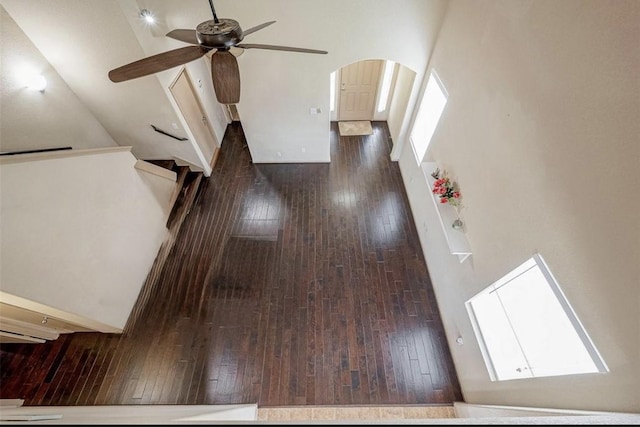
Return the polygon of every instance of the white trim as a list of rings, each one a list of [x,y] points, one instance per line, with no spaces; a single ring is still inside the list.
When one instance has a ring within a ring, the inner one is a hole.
[[[5,332],[9,332],[17,334],[27,335],[36,338],[48,340],[56,340],[59,336],[59,331],[39,325],[34,324],[18,320],[0,316],[0,329]],[[74,331],[60,331],[64,333],[70,333]]]
[[[173,182],[177,181],[177,176],[176,172],[170,170],[165,168],[143,160],[137,160],[134,166],[137,169],[169,180]]]
[[[0,331],[0,343],[45,343],[46,340],[26,335],[4,331]]]
[[[22,406],[24,403],[24,399],[0,399],[0,408],[16,408]]]
[[[113,327],[86,317],[71,313],[55,308],[2,291],[0,291],[0,302],[2,302],[22,308],[40,313],[44,315],[89,329],[105,333],[123,333],[122,329]]]
[[[453,402],[454,410],[458,418],[499,417],[507,417],[520,416],[524,417],[537,416],[579,415],[592,415],[596,416],[600,415],[613,416],[640,416],[637,414],[631,413],[594,411],[537,407],[474,404],[465,402]]]

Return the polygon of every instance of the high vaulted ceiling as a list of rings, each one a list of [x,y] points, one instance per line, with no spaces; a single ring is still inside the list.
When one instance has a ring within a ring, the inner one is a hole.
[[[236,19],[244,30],[274,19],[275,24],[249,35],[243,42],[279,45],[327,50],[328,56],[253,49],[238,57],[243,91],[238,106],[254,161],[329,161],[329,74],[344,65],[363,59],[392,59],[419,73],[416,82],[420,82],[446,9],[446,0],[423,1],[415,0],[381,0],[374,4],[362,0],[317,2],[276,0],[214,1],[217,17]],[[194,154],[156,134],[148,124],[185,133],[185,125],[168,90],[180,67],[122,83],[113,83],[108,78],[108,71],[144,57],[185,46],[183,42],[166,37],[166,33],[174,29],[193,29],[200,23],[213,18],[208,0],[0,0],[1,5],[67,84],[119,145],[131,145],[138,158],[166,158],[175,153],[194,161]],[[226,122],[222,108],[215,100],[207,57],[186,64],[192,79],[202,81],[199,93],[218,139],[222,139]],[[140,16],[141,9],[151,9],[159,22],[152,28]],[[309,109],[321,108],[323,113],[310,117]],[[411,96],[414,103],[419,88],[417,84]]]
[[[187,145],[180,146],[155,134],[148,124],[156,124],[159,128],[170,129],[174,122],[182,128],[180,119],[167,96],[165,80],[175,76],[175,70],[166,71],[164,76],[151,76],[120,84],[115,84],[109,80],[107,74],[110,69],[161,51],[179,47],[180,43],[159,33],[167,24],[160,16],[177,16],[181,26],[187,15],[211,14],[207,2],[152,2],[161,24],[152,29],[139,18],[140,5],[135,1],[89,1],[67,0],[45,1],[3,1],[2,5],[56,71],[119,145],[132,145],[137,157],[146,158],[167,157],[177,154],[194,162],[198,161]],[[202,72],[206,72],[205,64],[199,64]],[[175,10],[168,8],[173,4]]]

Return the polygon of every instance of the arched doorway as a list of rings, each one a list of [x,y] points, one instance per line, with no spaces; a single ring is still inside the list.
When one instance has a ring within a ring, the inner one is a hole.
[[[331,73],[331,90],[330,99],[331,121],[354,120],[387,121],[392,142],[400,139],[401,133],[406,132],[407,124],[411,117],[408,111],[408,106],[415,81],[416,72],[401,64],[386,59],[370,59],[348,64]],[[354,81],[361,83],[361,93],[366,93],[376,76],[373,106],[372,110],[362,109],[369,112],[367,118],[359,119],[345,118],[343,105],[351,103],[357,108],[359,102],[370,101],[369,95],[364,96],[348,95],[349,91],[347,87]],[[366,62],[375,62],[379,63],[377,76],[375,72],[375,67],[364,67]],[[353,99],[344,99],[349,96]],[[345,82],[345,90],[342,89]]]

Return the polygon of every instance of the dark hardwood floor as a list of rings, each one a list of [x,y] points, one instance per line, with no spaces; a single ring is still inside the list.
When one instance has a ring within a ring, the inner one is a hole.
[[[374,136],[339,137],[336,122],[331,124],[331,164],[252,164],[240,125],[234,122],[228,129],[212,176],[203,180],[194,203],[179,232],[156,283],[124,334],[75,333],[44,344],[2,344],[0,398],[23,398],[26,405],[177,404],[213,404],[256,403],[260,406],[308,405],[450,404],[462,397],[397,163],[389,161],[390,144],[386,122],[374,122]]]

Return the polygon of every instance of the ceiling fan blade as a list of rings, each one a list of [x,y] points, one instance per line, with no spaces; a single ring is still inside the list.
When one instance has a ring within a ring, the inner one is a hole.
[[[148,57],[128,64],[112,70],[108,73],[109,79],[113,82],[122,82],[166,70],[202,57],[208,50],[197,46],[188,46]]]
[[[243,35],[245,36],[264,28],[270,25],[275,23],[277,21],[270,21],[250,28],[246,30],[243,30]]]
[[[283,46],[270,45],[260,44],[246,44],[242,43],[244,44],[240,44],[234,45],[237,47],[247,49],[255,48],[260,49],[278,50],[283,51],[288,51],[306,53],[323,54],[327,54],[327,51],[311,49],[293,47]]]
[[[228,51],[223,50],[219,50],[211,56],[211,71],[213,84],[217,100],[222,104],[235,104],[239,102],[240,94],[240,78],[238,64],[235,56]]]
[[[197,40],[196,30],[182,29],[175,29],[166,34],[166,36],[177,40],[192,44],[198,45],[199,43],[198,38]]]

